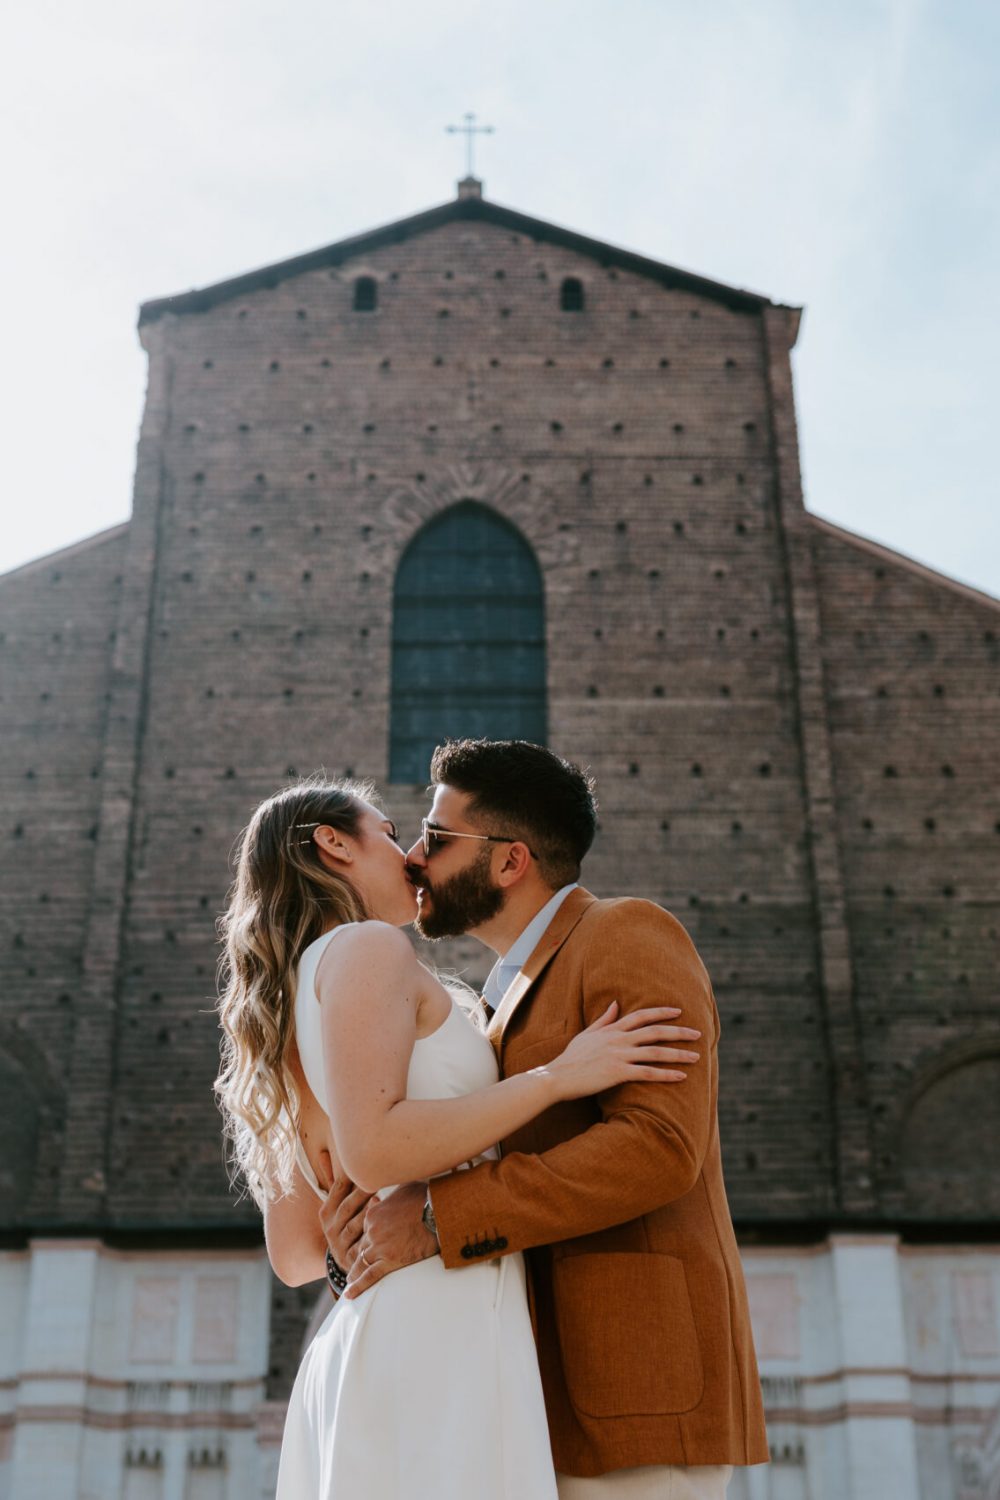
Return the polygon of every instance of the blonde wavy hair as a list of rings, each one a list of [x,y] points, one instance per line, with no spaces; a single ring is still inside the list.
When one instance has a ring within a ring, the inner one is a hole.
[[[299,1100],[286,1060],[294,1038],[296,968],[303,950],[329,926],[363,920],[370,916],[360,895],[347,879],[324,867],[311,834],[316,825],[327,825],[349,835],[359,835],[365,804],[376,802],[370,783],[314,777],[287,786],[260,804],[236,844],[237,870],[227,909],[217,924],[224,948],[220,961],[218,1012],[222,1034],[220,1071],[213,1087],[223,1116],[233,1178],[242,1177],[259,1206],[291,1190]]]

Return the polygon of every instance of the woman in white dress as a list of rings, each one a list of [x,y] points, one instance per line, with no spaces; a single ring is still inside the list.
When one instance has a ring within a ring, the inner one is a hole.
[[[634,1078],[662,1078],[664,1012],[641,1012],[616,1022],[614,1007],[548,1067],[498,1083],[494,1052],[473,1014],[417,957],[401,928],[413,921],[418,907],[393,824],[375,804],[370,786],[316,779],[286,788],[259,806],[241,839],[237,877],[221,927],[225,944],[221,992],[222,1066],[216,1088],[233,1146],[234,1164],[263,1210],[268,1253],[277,1275],[292,1285],[324,1276],[326,1248],[317,1206],[334,1178],[349,1178],[369,1193],[433,1176],[495,1152],[495,1143],[560,1099],[582,1097]],[[291,1395],[281,1454],[277,1500],[555,1500],[556,1491],[541,1387],[527,1307],[522,1257],[511,1255],[451,1272],[434,1256],[385,1278],[358,1298],[337,1300],[304,1357]]]

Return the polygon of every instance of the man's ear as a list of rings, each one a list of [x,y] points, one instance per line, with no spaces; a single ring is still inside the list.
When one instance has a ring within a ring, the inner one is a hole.
[[[496,876],[497,882],[504,888],[512,887],[521,881],[534,862],[526,844],[518,841],[501,847],[505,852]]]
[[[338,865],[350,865],[353,861],[353,848],[345,839],[342,833],[328,825],[320,825],[315,830],[313,840],[322,856]]]

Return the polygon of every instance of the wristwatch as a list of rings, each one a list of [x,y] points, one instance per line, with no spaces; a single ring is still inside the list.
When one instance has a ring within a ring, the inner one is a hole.
[[[428,1190],[425,1203],[422,1214],[422,1222],[425,1227],[433,1236],[436,1242],[440,1244],[437,1226],[429,1189]]]

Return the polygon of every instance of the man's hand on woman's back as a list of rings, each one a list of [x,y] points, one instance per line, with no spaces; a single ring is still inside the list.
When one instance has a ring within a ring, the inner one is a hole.
[[[358,1188],[347,1178],[334,1176],[329,1153],[323,1152],[322,1157],[330,1185],[319,1213],[320,1224],[333,1259],[342,1270],[349,1273],[358,1255],[360,1242],[364,1231],[365,1214],[373,1195]]]

